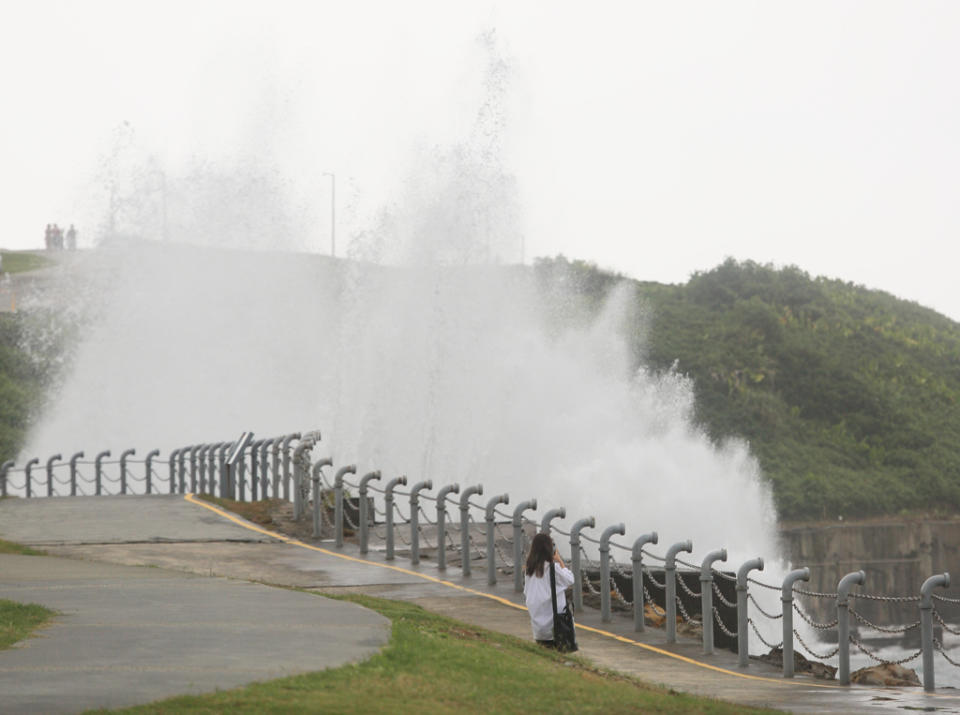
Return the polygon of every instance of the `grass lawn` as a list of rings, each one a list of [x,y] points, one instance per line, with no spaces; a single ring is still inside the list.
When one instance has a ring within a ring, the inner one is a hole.
[[[22,252],[18,252],[0,251],[0,256],[2,256],[2,271],[6,273],[15,273],[38,269],[49,265],[50,261],[45,257],[34,253]]]
[[[0,539],[0,554],[14,554],[36,556],[44,555],[45,552],[38,550],[12,542],[7,541]]]
[[[36,604],[23,604],[8,600],[0,599],[0,650],[8,648],[15,643],[27,637],[34,631],[52,618],[56,612]]]
[[[448,713],[496,712],[620,713],[629,712],[686,713],[727,713],[764,712],[649,686],[631,678],[595,669],[579,658],[561,655],[526,641],[470,626],[405,603],[359,595],[337,596],[370,608],[390,618],[393,624],[391,642],[381,653],[362,663],[299,676],[295,676],[202,696],[184,696],[121,711],[129,713],[212,712]]]

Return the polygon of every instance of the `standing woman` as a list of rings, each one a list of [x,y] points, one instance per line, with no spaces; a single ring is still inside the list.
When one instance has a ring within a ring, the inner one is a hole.
[[[561,613],[566,605],[565,589],[574,584],[574,575],[564,564],[556,549],[552,538],[546,533],[539,533],[534,536],[526,562],[524,591],[526,605],[529,612],[534,639],[542,645],[555,648],[554,639],[553,608],[551,592],[550,563],[554,563],[556,590],[557,612]]]

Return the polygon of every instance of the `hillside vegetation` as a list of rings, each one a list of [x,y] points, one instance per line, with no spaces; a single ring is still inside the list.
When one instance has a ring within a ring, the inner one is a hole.
[[[650,306],[647,339],[639,353],[657,371],[675,367],[695,384],[697,420],[714,440],[740,436],[748,441],[773,489],[781,519],[853,518],[910,511],[947,514],[960,506],[960,325],[934,311],[881,292],[836,280],[814,278],[794,267],[780,269],[730,260],[715,269],[694,275],[686,285],[637,284],[639,298]],[[537,265],[542,275],[568,274],[567,284],[590,297],[595,306],[619,278],[585,264],[560,258]]]

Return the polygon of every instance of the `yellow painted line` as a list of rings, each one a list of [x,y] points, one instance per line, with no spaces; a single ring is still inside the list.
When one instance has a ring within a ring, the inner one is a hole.
[[[242,527],[279,540],[286,543],[352,562],[383,568],[419,578],[464,592],[489,599],[518,610],[527,611],[526,607],[504,598],[421,573],[390,564],[381,563],[351,556],[315,546],[257,526],[209,503],[196,499],[193,494],[187,492],[184,496],[186,501],[205,508]],[[618,641],[660,655],[711,671],[748,680],[752,680],[791,686],[849,690],[849,686],[802,682],[743,673],[708,664],[694,659],[624,637],[611,632],[577,623],[576,628]],[[940,695],[930,693],[926,695]]]

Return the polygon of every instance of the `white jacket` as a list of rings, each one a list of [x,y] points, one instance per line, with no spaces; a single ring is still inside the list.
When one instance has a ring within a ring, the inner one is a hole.
[[[525,601],[530,615],[533,634],[535,640],[553,640],[553,613],[550,589],[550,575],[549,564],[545,564],[543,576],[529,576],[525,574],[525,583],[524,587]],[[557,594],[557,612],[562,612],[566,604],[565,589],[574,584],[574,577],[571,570],[554,563]]]

